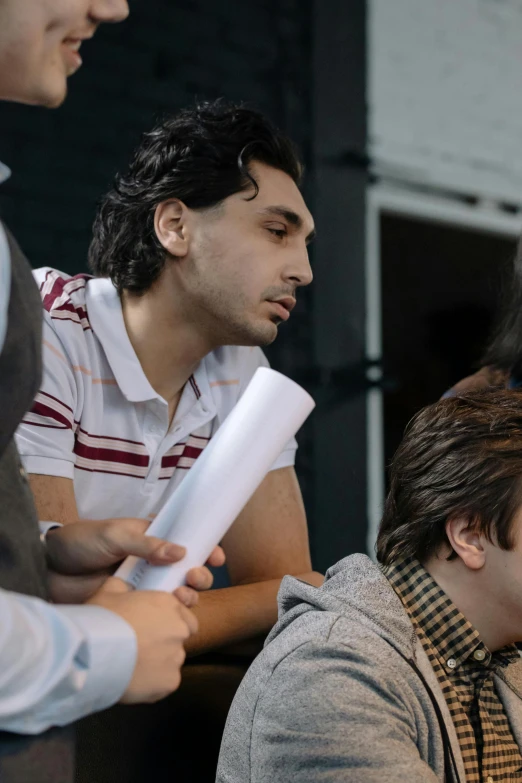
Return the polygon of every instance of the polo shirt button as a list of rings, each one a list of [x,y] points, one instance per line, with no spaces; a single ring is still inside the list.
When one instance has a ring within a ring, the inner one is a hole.
[[[447,666],[451,669],[453,669],[455,668],[457,664],[455,659],[454,658],[450,658],[447,662]]]
[[[19,470],[20,476],[24,479],[28,478],[27,477],[26,471],[22,465],[20,465]]]
[[[485,651],[482,649],[478,649],[474,651],[473,655],[474,659],[478,661],[482,661],[485,659],[486,655]]]
[[[488,775],[486,783],[494,783],[494,781],[493,777],[489,776]]]

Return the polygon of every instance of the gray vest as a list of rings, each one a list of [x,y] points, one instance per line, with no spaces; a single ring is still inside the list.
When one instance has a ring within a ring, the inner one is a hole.
[[[12,236],[8,233],[12,274],[6,339],[0,357],[0,588],[46,599],[47,595],[46,564],[40,539],[37,516],[32,497],[13,438],[16,429],[26,411],[30,408],[41,379],[41,300],[29,265]],[[74,779],[74,745],[72,728],[51,730],[37,737],[20,736],[0,731],[0,783],[72,783]]]

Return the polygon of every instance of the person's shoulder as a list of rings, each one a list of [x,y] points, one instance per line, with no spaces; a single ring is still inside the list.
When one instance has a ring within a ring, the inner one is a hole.
[[[277,711],[284,721],[283,712],[293,724],[293,713],[302,711],[307,704],[313,722],[330,721],[336,713],[345,716],[367,708],[381,712],[383,720],[388,709],[396,714],[397,709],[409,710],[410,706],[422,699],[422,686],[407,659],[391,642],[362,620],[355,621],[336,612],[320,612],[312,611],[300,617],[278,637],[267,645],[245,678],[241,696],[246,711],[255,709],[258,720],[273,719]]]
[[[39,287],[44,311],[47,315],[47,319],[53,322],[54,327],[58,323],[74,325],[83,331],[90,330],[90,326],[86,304],[86,288],[91,276],[83,273],[72,276],[68,274],[49,267],[45,267],[34,270],[33,275]]]
[[[320,611],[311,609],[296,618],[265,646],[248,671],[238,691],[230,718],[232,725],[256,713],[258,719],[264,720],[267,714],[284,713],[297,707],[297,703],[304,699],[316,716],[324,709],[324,719],[332,706],[332,698],[325,700],[325,694],[334,695],[343,709],[351,702],[363,703],[366,698],[376,699],[380,693],[398,696],[412,678],[410,667],[393,647],[374,630],[365,626],[364,622],[354,622],[336,611]]]
[[[86,274],[71,275],[49,267],[34,270],[33,275],[38,285],[43,306],[44,324],[43,340],[45,363],[63,360],[69,364],[90,367],[94,343],[91,338],[92,330],[86,303],[86,289],[91,276]]]

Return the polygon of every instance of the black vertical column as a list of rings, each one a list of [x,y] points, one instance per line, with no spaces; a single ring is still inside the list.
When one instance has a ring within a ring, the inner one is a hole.
[[[366,550],[367,514],[366,442],[367,416],[364,384],[365,332],[365,205],[367,182],[366,150],[367,134],[366,86],[367,76],[366,0],[315,0],[313,21],[314,55],[313,113],[314,117],[314,212],[319,236],[314,255],[313,321],[315,361],[320,370],[323,388],[319,390],[319,403],[314,422],[314,507],[311,523],[311,540],[315,567],[323,570],[348,553]]]

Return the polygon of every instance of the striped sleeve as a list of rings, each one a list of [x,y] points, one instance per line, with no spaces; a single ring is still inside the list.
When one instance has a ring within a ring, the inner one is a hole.
[[[259,347],[246,349],[246,354],[242,363],[239,396],[241,396],[252,378],[258,367],[269,367],[270,365],[263,351]],[[297,442],[295,438],[291,438],[272,466],[270,470],[276,470],[281,468],[294,466],[297,447]]]
[[[73,369],[60,341],[53,330],[44,313],[43,338],[43,346],[44,370],[42,384],[31,409],[26,414],[16,434],[17,445],[25,468],[28,473],[74,478],[74,436],[79,416],[75,415],[77,404],[77,389]]]

